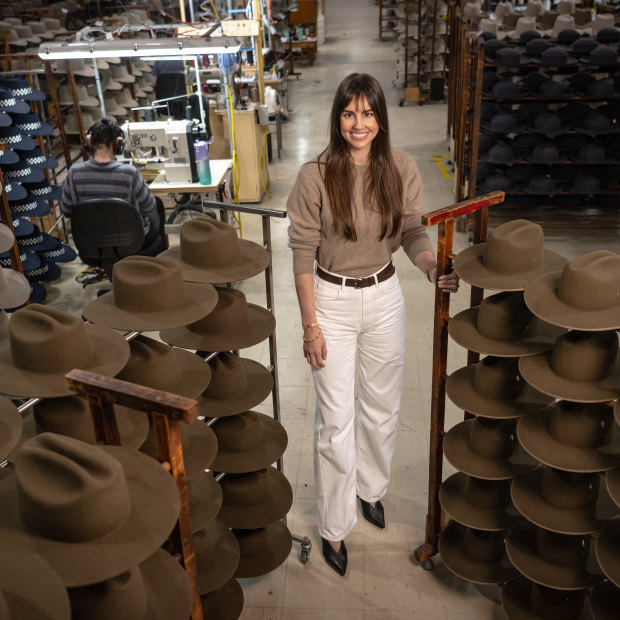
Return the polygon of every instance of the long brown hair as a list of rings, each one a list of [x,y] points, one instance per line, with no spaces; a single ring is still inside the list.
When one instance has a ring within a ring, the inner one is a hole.
[[[378,133],[372,142],[365,185],[366,198],[370,204],[375,203],[381,218],[381,227],[379,240],[397,235],[403,216],[403,183],[391,154],[387,108],[383,91],[375,78],[367,74],[353,73],[346,77],[339,86],[335,95],[330,116],[330,143],[318,159],[325,165],[324,181],[331,206],[336,232],[345,239],[356,241],[357,237],[352,212],[352,202],[354,166],[349,144],[342,135],[340,125],[341,115],[344,109],[351,101],[365,97],[378,123]]]

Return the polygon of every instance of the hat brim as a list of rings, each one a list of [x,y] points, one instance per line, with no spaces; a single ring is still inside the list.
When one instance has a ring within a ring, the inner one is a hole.
[[[191,528],[192,533],[195,533],[209,524],[217,515],[221,507],[223,498],[221,487],[210,472],[201,472],[192,478],[187,479],[187,484],[188,500],[190,512]]]
[[[440,487],[439,498],[442,507],[451,518],[465,526],[477,529],[491,531],[498,531],[513,528],[526,522],[526,518],[518,512],[512,502],[499,508],[492,508],[488,509],[469,503],[465,495],[465,488],[468,476],[460,471],[445,480]],[[499,485],[504,481],[498,481]]]
[[[101,323],[116,329],[135,331],[148,331],[165,330],[170,328],[187,329],[177,327],[184,326],[203,318],[217,305],[218,297],[215,288],[202,284],[184,283],[187,302],[185,306],[147,312],[129,311],[114,305],[114,289],[111,294],[104,295],[94,300],[84,308],[83,315],[86,319],[95,323]],[[196,348],[191,346],[183,348]]]
[[[4,111],[0,111],[0,127],[7,127],[11,126],[12,120],[10,116]],[[15,153],[15,159],[11,163],[18,161],[18,157]],[[8,148],[1,152],[9,152],[13,153]],[[2,160],[6,159],[6,163],[8,163],[8,158],[3,157]]]
[[[56,247],[56,239],[50,235],[44,232],[38,231],[38,233],[35,230],[35,235],[38,234],[42,237],[38,243],[27,243],[33,238],[27,239],[21,236],[18,240],[18,246],[23,250],[28,250],[37,252],[42,251],[51,250]]]
[[[543,160],[532,156],[525,156],[524,159],[529,162],[532,163],[544,165],[553,165],[566,162],[565,161],[569,158],[567,153],[563,156],[559,156],[554,159],[547,159]]]
[[[184,326],[161,330],[159,335],[163,341],[174,346],[183,348],[214,352],[229,351],[250,347],[261,342],[270,336],[275,328],[275,318],[270,311],[255,304],[247,303],[248,321],[247,326],[243,330],[232,333],[224,333],[214,328],[210,330],[206,328],[200,332],[192,330],[191,321],[185,322]],[[187,284],[187,286],[204,286],[204,284]],[[215,294],[214,308],[217,301],[217,292]],[[106,299],[105,295],[98,299]]]
[[[71,248],[63,243],[58,239],[56,239],[56,245],[52,248],[48,250],[40,250],[36,252],[45,260],[49,262],[57,262],[64,263],[74,261],[77,257],[76,252]]]
[[[26,197],[28,192],[26,190],[23,186],[19,185],[17,181],[13,179],[10,180],[11,188],[9,191],[6,191],[6,184],[5,187],[5,191],[6,197],[9,202],[21,200]]]
[[[503,398],[493,399],[482,395],[473,388],[477,364],[471,364],[457,370],[450,375],[446,382],[446,393],[452,402],[465,411],[481,416],[498,419],[516,418],[536,413],[546,408],[553,402],[553,398],[528,385],[524,385],[516,398]]]
[[[243,589],[237,580],[232,579],[215,591],[201,597],[201,601],[204,618],[217,618],[220,620],[237,620],[241,614],[243,609],[244,601]]]
[[[0,150],[0,163],[5,164],[13,164],[18,162],[20,158],[18,154],[14,151],[10,149]],[[10,117],[4,113],[0,113],[0,127],[4,126],[6,125],[2,125],[3,114],[8,117],[10,122],[7,126],[11,125]]]
[[[557,338],[565,332],[563,328],[552,325],[535,317],[529,322],[526,335],[520,339],[508,341],[494,340],[480,333],[478,329],[478,323],[480,307],[476,306],[459,313],[452,318],[448,324],[449,334],[455,342],[468,349],[476,352],[499,357],[518,357],[534,355],[553,349]]]
[[[15,216],[32,217],[40,217],[50,214],[51,209],[48,203],[31,195],[27,195],[22,201],[16,201],[10,204],[11,211]]]
[[[24,113],[29,113],[31,112],[29,104],[19,99],[15,98],[17,103],[10,105],[0,105],[0,110],[5,112]]]
[[[224,524],[217,520],[214,520],[204,528],[194,534],[193,538],[196,560],[199,591],[201,595],[207,594],[221,587],[233,577],[238,566],[240,556],[238,543],[234,535]]]
[[[507,134],[516,133],[521,131],[525,128],[525,124],[522,122],[517,122],[514,127],[507,129],[500,129],[494,128],[490,123],[486,123],[482,124],[482,128],[486,131],[497,134]]]
[[[0,223],[0,252],[6,252],[12,248],[14,244],[15,238],[14,234],[10,228],[7,225]]]
[[[617,615],[617,611],[620,607],[620,589],[612,583],[606,582],[593,588],[589,597],[589,605],[592,616],[598,620],[615,620]]]
[[[601,135],[605,135],[614,134],[618,131],[616,126],[611,125],[605,130],[601,129],[599,130],[592,130],[577,126],[574,127],[574,130],[580,133],[586,134],[592,137],[596,137]]]
[[[23,305],[29,299],[30,293],[30,285],[26,277],[21,273],[11,269],[0,267],[7,285],[0,292],[0,309],[5,309],[14,308]]]
[[[620,586],[620,558],[618,541],[620,541],[620,517],[616,516],[607,522],[598,533],[595,546],[597,559],[601,568],[610,581],[619,588]]]
[[[527,475],[512,480],[511,491],[512,499],[516,507],[526,519],[543,528],[558,533],[583,535],[597,532],[603,525],[607,521],[617,514],[617,507],[613,502],[603,485],[600,486],[598,497],[594,504],[580,509],[567,510],[553,506],[544,500],[540,492],[541,480],[546,468],[542,467]]]
[[[253,412],[257,417],[261,430],[262,440],[253,449],[244,452],[226,449],[219,441],[219,449],[211,464],[211,469],[218,472],[237,474],[252,472],[275,463],[280,456],[285,452],[288,441],[288,436],[282,424],[269,416],[258,412]],[[217,421],[212,427],[217,437]]]
[[[540,57],[536,58],[532,58],[532,63],[536,64],[542,67],[549,68],[562,68],[575,65],[578,61],[577,59],[571,56],[567,55],[566,58],[566,62],[562,63],[555,63],[543,62],[543,59]]]
[[[28,183],[25,183],[24,186],[28,191],[38,198],[42,200],[60,200],[62,196],[62,189],[57,186],[49,184],[39,187],[32,187],[32,184]],[[41,189],[49,190],[44,193],[41,193]]]
[[[596,310],[591,310],[574,307],[561,300],[557,294],[563,271],[555,271],[546,274],[542,274],[527,284],[524,296],[526,304],[533,313],[545,321],[565,328],[583,331],[599,331],[620,329],[620,312],[617,305],[611,308]]]
[[[598,566],[594,556],[594,544],[589,550],[588,556],[581,561],[556,563],[547,559],[536,546],[536,538],[537,526],[532,523],[528,523],[508,531],[506,542],[506,551],[509,559],[519,572],[529,579],[546,587],[564,590],[576,590],[591,587],[604,581],[605,577]]]
[[[217,418],[230,416],[244,412],[261,403],[268,397],[273,388],[273,377],[267,368],[253,360],[240,358],[247,381],[247,387],[245,391],[230,398],[218,399],[210,397],[204,393],[197,398],[201,414],[209,418],[213,417]]]
[[[504,583],[519,576],[518,570],[511,564],[506,555],[499,561],[486,563],[478,561],[465,553],[463,547],[463,541],[467,528],[459,523],[452,522],[441,533],[438,545],[440,555],[447,568],[459,577],[473,583],[490,585]]]
[[[476,419],[470,419],[456,425],[449,430],[443,439],[443,449],[446,459],[458,470],[472,477],[490,480],[504,480],[526,474],[541,466],[539,462],[524,451],[517,441],[510,455],[493,459],[481,455],[473,451],[468,443],[472,425],[476,423]]]
[[[603,444],[593,448],[576,447],[562,443],[549,432],[549,422],[555,410],[553,406],[534,415],[519,419],[517,433],[520,442],[524,449],[536,459],[549,466],[560,470],[573,472],[592,473],[601,472],[620,467],[620,430],[613,423],[610,428]]]
[[[66,396],[72,394],[72,390],[67,386],[65,375],[72,369],[59,369],[49,373],[38,372],[16,367],[13,363],[10,347],[0,351],[0,391],[9,395],[21,397],[37,397],[41,398]],[[102,325],[86,324],[85,329],[93,349],[93,355],[89,361],[82,365],[81,369],[106,376],[115,376],[125,365],[129,357],[129,345],[122,335]]]
[[[614,469],[616,470],[606,471],[605,474],[605,482],[607,490],[611,498],[618,507],[620,507],[620,469]]]
[[[169,248],[157,256],[173,261],[181,265],[185,281],[215,283],[232,282],[244,280],[254,276],[265,270],[269,264],[270,256],[266,249],[254,242],[243,239],[237,239],[240,251],[240,258],[234,262],[228,262],[224,265],[218,266],[201,267],[189,264],[183,261],[181,255],[181,246],[177,245]]]
[[[614,400],[620,396],[620,349],[611,367],[611,373],[601,381],[582,381],[566,378],[556,374],[551,366],[551,351],[534,356],[519,358],[519,370],[526,381],[536,389],[553,397],[576,402],[587,403],[603,402],[609,400]]]
[[[235,578],[250,578],[260,576],[272,571],[283,563],[288,556],[292,547],[292,539],[290,531],[281,520],[266,527],[267,544],[262,552],[248,556],[244,555],[244,545],[243,538],[259,536],[261,532],[242,530],[233,530],[233,534],[240,541],[240,557],[238,569],[235,574]]]
[[[118,575],[150,556],[167,539],[178,518],[180,503],[177,486],[170,474],[155,460],[136,451],[114,446],[97,446],[92,449],[102,450],[119,461],[124,471],[131,499],[129,515],[121,525],[111,532],[94,540],[77,542],[68,542],[45,538],[27,529],[20,521],[15,476],[11,476],[0,485],[0,502],[4,509],[0,513],[0,531],[4,538],[34,550],[53,566],[66,587],[77,587],[103,581]]]
[[[16,406],[9,400],[5,398],[0,398],[0,461],[5,459],[8,455],[18,443],[22,434],[22,418]]]

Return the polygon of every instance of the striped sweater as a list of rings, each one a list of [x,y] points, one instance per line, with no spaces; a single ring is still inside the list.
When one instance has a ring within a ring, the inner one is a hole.
[[[141,213],[146,236],[150,229],[149,213],[153,212],[155,208],[155,200],[137,169],[131,165],[118,162],[114,159],[106,162],[100,162],[91,158],[87,161],[71,167],[63,184],[63,194],[61,204],[62,212],[70,218],[73,206],[83,200],[94,198],[108,198],[113,197],[125,199]]]

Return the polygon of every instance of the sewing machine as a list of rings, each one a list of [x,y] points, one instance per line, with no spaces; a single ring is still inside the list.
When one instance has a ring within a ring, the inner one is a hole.
[[[149,163],[161,164],[166,173],[166,177],[169,182],[198,182],[198,177],[194,145],[194,122],[185,120],[168,120],[164,121],[126,122],[121,126],[127,137],[127,144],[134,158],[139,161],[147,158]]]

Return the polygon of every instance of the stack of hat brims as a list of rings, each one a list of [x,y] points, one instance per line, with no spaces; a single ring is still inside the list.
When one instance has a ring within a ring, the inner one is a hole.
[[[606,250],[591,253],[568,262],[545,248],[542,229],[531,221],[517,220],[499,226],[490,233],[486,242],[463,250],[454,261],[455,272],[470,285],[499,292],[486,297],[480,305],[455,315],[448,325],[450,336],[459,344],[486,357],[449,375],[445,390],[452,403],[476,416],[449,429],[443,441],[445,458],[459,471],[445,480],[438,495],[443,508],[453,521],[441,534],[438,548],[446,565],[460,577],[479,584],[504,584],[503,603],[509,618],[580,618],[586,591],[592,589],[591,606],[595,620],[614,617],[620,597],[620,507],[620,432],[610,403],[620,398],[620,354],[617,331],[620,327],[620,255]],[[620,419],[620,407],[616,404],[616,417]]]

